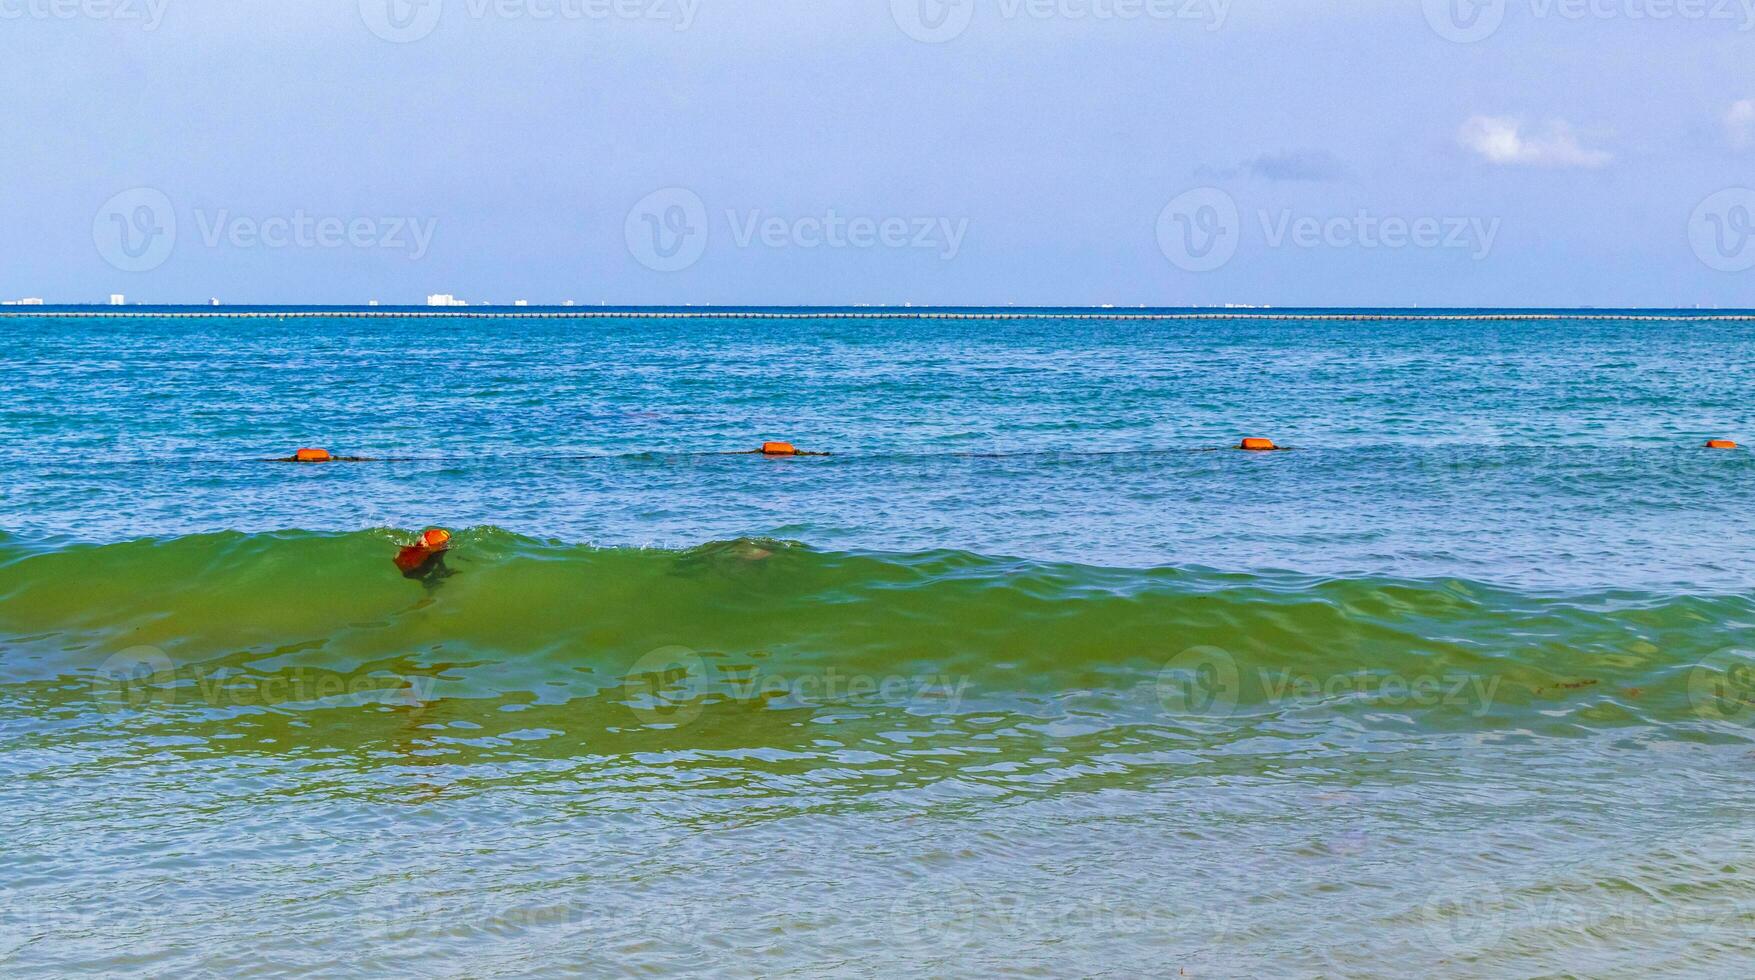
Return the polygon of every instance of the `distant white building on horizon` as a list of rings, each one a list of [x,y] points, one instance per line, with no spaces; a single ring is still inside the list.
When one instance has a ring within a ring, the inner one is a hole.
[[[125,294],[111,294],[110,297],[109,305],[114,306],[120,306],[125,305]]]
[[[0,305],[15,306],[40,306],[44,305],[44,299],[31,297],[7,301],[0,301]]]
[[[469,304],[451,294],[432,294],[427,297],[427,307],[463,307]]]

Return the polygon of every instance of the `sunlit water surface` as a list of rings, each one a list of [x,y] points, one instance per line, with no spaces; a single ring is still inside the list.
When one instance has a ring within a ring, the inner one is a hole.
[[[1702,450],[1709,436],[1755,441],[1755,326],[1731,322],[896,320],[3,319],[0,405],[0,971],[14,973],[539,975],[567,969],[617,973],[1060,975],[1744,974],[1755,968],[1755,597],[1755,463],[1748,452]],[[458,531],[446,579],[405,581],[389,560],[412,531],[432,523]],[[265,462],[304,445],[381,461],[313,466]],[[797,460],[736,454],[771,438],[834,454]],[[1252,455],[1229,450],[1244,435],[1268,436],[1295,451]]]

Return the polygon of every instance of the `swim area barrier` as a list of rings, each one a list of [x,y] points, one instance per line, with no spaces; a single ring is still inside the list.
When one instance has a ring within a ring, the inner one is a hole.
[[[939,453],[933,455],[974,458],[994,458],[1048,455],[1108,456],[1223,451],[1220,446],[1178,449],[1076,450],[1036,450],[1020,452],[977,452]],[[262,462],[307,464],[441,461],[441,458],[410,456],[389,457],[341,456],[321,448],[301,448],[290,456],[267,459]],[[698,456],[759,456],[768,458],[830,457],[835,453],[798,450],[791,442],[771,441],[754,450],[685,452],[673,455]],[[644,453],[575,455],[555,454],[528,455],[521,457],[502,455],[472,454],[472,458],[529,458],[550,461],[607,459]],[[1292,451],[1292,447],[1280,446],[1269,438],[1247,437],[1231,449],[1252,453]],[[1734,440],[1712,439],[1705,442],[1703,448],[1714,450],[1736,450],[1742,448]],[[442,460],[456,459],[449,455]]]

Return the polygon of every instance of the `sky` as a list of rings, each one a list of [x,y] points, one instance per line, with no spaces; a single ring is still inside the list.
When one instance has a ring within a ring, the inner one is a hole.
[[[177,303],[422,303],[439,292],[470,302],[553,304],[1755,307],[1755,0],[0,0],[0,91],[9,138],[0,142],[0,300]]]

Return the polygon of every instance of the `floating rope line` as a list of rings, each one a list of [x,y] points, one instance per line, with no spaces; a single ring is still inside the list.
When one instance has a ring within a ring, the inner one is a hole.
[[[743,451],[706,451],[667,453],[597,454],[472,454],[465,458],[478,459],[564,461],[579,461],[626,458],[638,456],[661,455],[688,457],[757,455],[767,457],[829,457],[832,453],[800,450],[786,442],[766,442],[759,449]],[[340,456],[319,448],[302,448],[290,456],[264,459],[259,462],[303,464],[308,465],[340,463],[409,462],[447,462],[455,460],[459,457],[390,457]]]
[[[476,452],[465,455],[424,456],[420,455],[342,456],[323,450],[307,449],[290,456],[265,458],[209,457],[182,456],[150,458],[136,456],[105,462],[106,466],[126,462],[161,465],[171,462],[203,466],[271,463],[307,466],[384,463],[451,464],[475,462],[498,463],[582,463],[624,460],[683,460],[758,456],[771,459],[826,458],[849,460],[987,459],[992,460],[1047,458],[1091,459],[1129,456],[1156,457],[1211,453],[1241,452],[1250,455],[1299,451],[1299,447],[1277,445],[1272,440],[1252,438],[1233,446],[1168,447],[1142,447],[1109,449],[1034,449],[941,451],[913,449],[850,454],[800,450],[776,451],[769,447],[791,447],[788,443],[766,444],[761,449],[702,451],[675,450],[614,453],[562,453]],[[1701,448],[1717,451],[1739,450],[1744,447],[1730,439],[1710,439]],[[1532,444],[1489,446],[1493,449],[1551,451],[1555,446]],[[1451,449],[1457,446],[1443,445],[1423,448]],[[17,462],[31,462],[28,457],[14,457]]]
[[[635,458],[645,456],[684,458],[747,456],[753,455],[774,458],[830,457],[833,453],[801,450],[786,442],[766,442],[759,449],[742,451],[649,452],[616,454],[472,454],[466,459],[560,462]],[[1108,450],[1060,450],[1052,449],[983,452],[979,451],[920,453],[876,453],[867,458],[934,456],[938,457],[995,459],[1052,456],[1101,457],[1133,455],[1164,455],[1185,453],[1225,451],[1219,447],[1192,448],[1143,448]],[[429,457],[409,456],[389,457],[339,456],[322,449],[300,449],[293,456],[264,459],[259,462],[307,464],[398,462],[453,462],[459,457]],[[1246,438],[1239,445],[1229,448],[1252,452],[1287,451],[1290,447],[1280,447],[1268,439]]]

